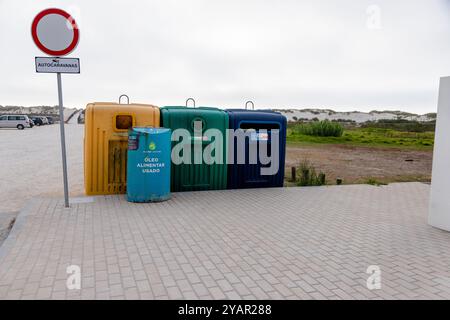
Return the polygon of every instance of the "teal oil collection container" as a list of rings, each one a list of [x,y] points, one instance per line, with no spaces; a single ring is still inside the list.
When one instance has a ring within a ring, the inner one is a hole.
[[[171,149],[171,130],[164,128],[155,128],[135,127],[129,130],[128,143],[127,178],[127,200],[131,202],[154,202],[166,200],[170,198]]]

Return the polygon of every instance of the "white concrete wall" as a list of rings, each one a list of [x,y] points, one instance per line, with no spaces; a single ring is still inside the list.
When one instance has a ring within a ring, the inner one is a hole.
[[[431,190],[429,219],[429,224],[438,228],[450,231],[450,77],[443,77],[440,81],[438,105],[438,110],[433,161]]]

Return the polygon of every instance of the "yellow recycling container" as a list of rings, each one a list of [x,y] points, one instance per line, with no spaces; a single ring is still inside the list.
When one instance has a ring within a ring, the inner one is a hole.
[[[158,107],[152,105],[140,104],[130,104],[128,99],[128,104],[121,104],[120,99],[128,96],[122,95],[119,99],[119,103],[101,102],[91,103],[87,105],[85,112],[84,155],[84,167],[85,191],[87,195],[97,195],[126,193],[127,152],[128,142],[128,129],[132,127],[160,127],[160,112]]]

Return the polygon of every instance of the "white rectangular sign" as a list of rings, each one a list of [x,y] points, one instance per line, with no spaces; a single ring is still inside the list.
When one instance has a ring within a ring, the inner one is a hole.
[[[36,69],[36,73],[73,73],[77,74],[80,73],[80,64],[78,58],[66,58],[44,57],[35,57]]]
[[[255,132],[251,132],[251,136],[250,140],[253,141],[267,141],[269,140],[269,136],[268,133]]]

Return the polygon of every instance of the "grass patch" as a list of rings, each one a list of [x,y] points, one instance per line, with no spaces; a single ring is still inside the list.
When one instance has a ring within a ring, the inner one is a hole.
[[[384,119],[385,120],[371,121],[367,122],[361,125],[364,128],[374,128],[391,129],[399,131],[410,132],[434,132],[436,123],[435,121],[420,122],[416,121],[411,121],[403,119],[390,120]]]
[[[320,171],[321,172],[317,172],[314,166],[309,160],[305,159],[300,163],[299,169],[298,167],[297,172],[299,172],[300,176],[299,180],[297,183],[298,186],[316,186],[325,185],[326,183],[326,177],[324,173]]]
[[[368,178],[367,180],[366,178],[365,184],[367,184],[375,186],[387,185],[387,183],[384,183],[374,178]]]
[[[293,131],[299,134],[312,136],[325,137],[341,137],[344,131],[343,126],[336,122],[332,122],[328,120],[324,120],[322,121],[317,121],[306,123],[299,124],[293,127]]]
[[[342,144],[368,146],[393,147],[424,149],[431,149],[434,144],[434,132],[413,132],[382,128],[357,128],[345,129],[342,136],[325,136],[305,135],[300,128],[304,124],[289,124],[287,132],[287,143],[326,144]]]

